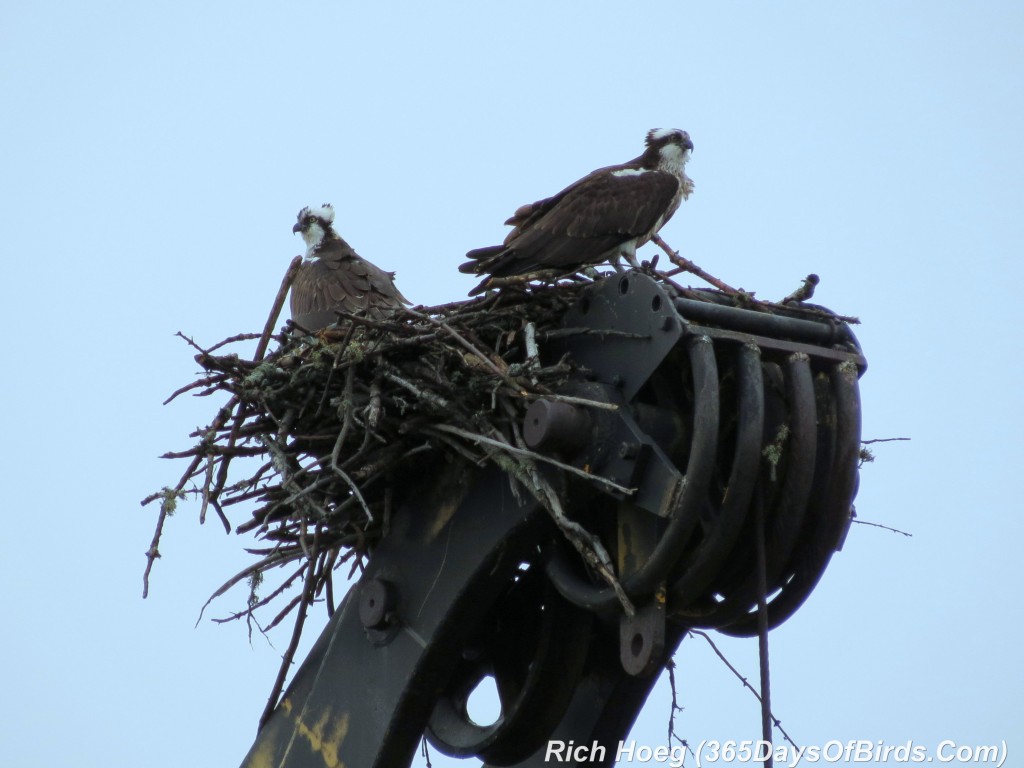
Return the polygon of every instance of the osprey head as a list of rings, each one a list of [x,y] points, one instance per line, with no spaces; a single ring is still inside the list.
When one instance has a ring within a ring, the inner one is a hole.
[[[319,246],[328,232],[332,232],[332,225],[335,215],[333,207],[326,203],[319,208],[305,207],[298,212],[296,224],[292,227],[293,233],[300,233],[308,247],[307,255]]]
[[[694,147],[688,133],[679,129],[662,128],[650,130],[646,137],[647,151],[644,155],[655,154],[657,166],[665,170],[679,170],[686,164]]]

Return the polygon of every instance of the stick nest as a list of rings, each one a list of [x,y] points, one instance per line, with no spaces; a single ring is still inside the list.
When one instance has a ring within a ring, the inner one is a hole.
[[[529,284],[534,274],[513,280],[499,291],[477,299],[433,307],[397,310],[384,321],[340,313],[338,325],[313,334],[289,325],[272,333],[298,261],[297,257],[283,282],[263,334],[242,334],[205,349],[182,335],[197,351],[195,358],[203,370],[195,381],[177,390],[166,403],[187,392],[204,397],[222,393],[228,398],[209,424],[191,433],[192,447],[163,457],[189,461],[178,482],[142,500],[161,504],[144,576],[145,597],[165,522],[181,499],[198,499],[202,523],[211,507],[229,532],[254,535],[260,544],[249,549],[254,561],[213,593],[211,601],[243,581],[249,585],[246,607],[217,621],[243,619],[264,633],[295,611],[294,628],[264,718],[274,707],[296,649],[309,605],[322,598],[331,614],[336,606],[332,574],[347,561],[349,578],[388,530],[391,517],[421,480],[433,478],[446,466],[496,464],[509,475],[515,489],[537,498],[595,573],[615,589],[627,615],[633,608],[616,580],[610,558],[598,538],[565,515],[560,497],[536,467],[542,461],[628,495],[632,490],[527,450],[519,430],[527,407],[536,397],[559,398],[558,390],[578,372],[572,360],[544,354],[549,340],[585,330],[562,328],[563,315],[591,281],[577,275],[572,282]],[[762,305],[749,294],[723,286],[715,295],[738,306]],[[687,290],[653,268],[648,272],[675,294],[707,299],[709,293]],[[260,339],[252,359],[227,350]],[[256,612],[272,603],[280,608],[268,623],[257,621]],[[272,570],[282,575],[275,587],[261,595],[265,575]],[[238,504],[249,513],[233,528],[227,512]],[[786,301],[799,301],[812,294],[816,278]],[[676,272],[697,269],[687,261]],[[264,355],[271,339],[277,347]]]
[[[234,531],[254,534],[264,545],[248,549],[255,561],[216,590],[211,601],[242,581],[249,581],[250,593],[246,608],[225,619],[254,618],[254,613],[304,577],[307,585],[265,628],[273,626],[298,605],[303,615],[310,602],[326,592],[329,613],[334,609],[332,574],[339,565],[351,559],[353,572],[388,529],[391,516],[421,478],[435,477],[443,466],[457,461],[468,467],[493,462],[517,482],[512,486],[537,498],[595,572],[619,592],[610,559],[599,540],[565,515],[560,497],[536,469],[541,461],[628,495],[631,490],[528,450],[519,431],[526,408],[537,397],[553,398],[576,371],[573,361],[544,354],[546,341],[586,330],[562,328],[564,314],[592,281],[577,274],[570,282],[534,283],[535,275],[504,279],[502,290],[470,301],[398,310],[384,321],[340,312],[338,325],[312,334],[290,324],[272,334],[289,285],[301,260],[297,257],[284,279],[263,334],[241,334],[206,349],[179,333],[198,352],[194,359],[204,368],[198,379],[174,392],[166,403],[189,391],[201,397],[221,393],[229,397],[208,425],[191,433],[195,445],[184,451],[164,454],[164,458],[190,460],[177,484],[146,497],[143,505],[160,500],[160,511],[144,574],[145,597],[164,525],[180,499],[198,498],[202,523],[211,507],[230,533],[229,508],[241,504],[252,512]],[[680,270],[705,274],[687,261],[670,273],[647,270],[673,294],[770,310],[775,307],[729,287],[711,293],[684,288],[670,278]],[[280,586],[264,598],[257,595],[266,571],[296,565]],[[784,304],[811,296],[818,277],[811,275]],[[253,359],[223,350],[259,339]],[[624,593],[618,592],[626,614],[633,611]],[[271,339],[277,348],[263,356]]]
[[[193,447],[163,457],[190,460],[177,485],[149,496],[143,503],[161,501],[157,530],[148,554],[145,591],[165,521],[179,500],[194,496],[201,504],[201,522],[211,507],[230,532],[229,508],[241,504],[252,512],[233,529],[238,533],[253,533],[265,545],[250,549],[255,562],[220,587],[211,600],[245,579],[250,583],[248,607],[228,618],[247,617],[306,575],[311,593],[291,600],[265,629],[279,622],[289,611],[326,591],[330,611],[333,607],[332,573],[339,564],[352,559],[354,568],[388,530],[391,515],[418,480],[450,462],[481,465],[494,460],[555,514],[564,528],[576,526],[563,518],[557,496],[536,471],[535,460],[547,460],[527,450],[519,428],[525,409],[536,396],[551,396],[570,376],[574,367],[567,358],[542,363],[540,350],[549,338],[562,334],[561,318],[586,282],[568,284],[535,286],[442,306],[400,310],[385,321],[341,314],[339,325],[311,335],[288,325],[272,337],[278,346],[264,358],[253,360],[227,350],[259,337],[255,334],[240,335],[205,350],[190,340],[203,371],[197,380],[175,392],[167,402],[188,391],[203,397],[223,392],[229,399],[208,425],[191,433]],[[273,594],[261,597],[256,593],[266,570],[299,565]],[[581,532],[576,546],[591,550],[587,559],[601,572],[607,561],[598,543]]]

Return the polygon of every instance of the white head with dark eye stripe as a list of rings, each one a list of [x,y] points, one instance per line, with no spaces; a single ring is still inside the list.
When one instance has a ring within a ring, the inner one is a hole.
[[[646,138],[647,149],[645,153],[645,158],[649,157],[657,169],[672,172],[679,172],[687,163],[693,150],[693,144],[687,132],[679,129],[662,128],[649,131]]]
[[[300,233],[307,246],[306,259],[314,258],[316,250],[328,234],[333,232],[332,224],[335,214],[332,206],[326,203],[319,208],[305,207],[298,213],[296,223],[293,227],[293,233]]]

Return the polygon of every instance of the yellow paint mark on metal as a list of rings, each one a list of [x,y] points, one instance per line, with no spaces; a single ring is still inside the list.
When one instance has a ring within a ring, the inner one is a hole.
[[[262,740],[254,752],[250,752],[249,756],[244,764],[244,768],[274,768],[274,745],[271,740]]]
[[[429,536],[432,541],[440,532],[452,517],[458,508],[462,500],[461,498],[445,501],[437,508],[432,523]]]
[[[470,489],[469,477],[463,467],[455,465],[442,470],[433,486],[418,500],[419,506],[416,517],[418,523],[416,537],[421,538],[426,543],[436,540],[445,528],[463,502]]]
[[[325,768],[346,768],[339,756],[340,747],[348,733],[349,719],[347,714],[332,718],[332,712],[328,708],[311,727],[303,722],[300,714],[296,716],[290,729],[283,718],[275,719],[262,735],[243,764],[243,768],[278,768],[282,761],[287,761],[287,756],[292,746],[285,747],[284,743],[299,737],[309,744],[311,752],[320,754]],[[279,706],[281,714],[289,718],[294,708],[293,702],[287,698],[282,700]],[[277,755],[278,747],[284,750],[284,755]]]
[[[312,726],[308,726],[299,719],[296,720],[296,733],[308,741],[313,752],[320,753],[326,768],[345,768],[338,755],[341,745],[348,733],[348,715],[344,714],[332,719],[332,711],[328,708]]]

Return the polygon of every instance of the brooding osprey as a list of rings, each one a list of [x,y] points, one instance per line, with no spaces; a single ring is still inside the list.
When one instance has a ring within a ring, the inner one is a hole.
[[[472,260],[459,266],[461,272],[499,276],[518,275],[541,269],[562,269],[566,272],[610,260],[617,269],[620,256],[636,267],[635,249],[651,240],[693,190],[693,182],[683,172],[694,147],[687,132],[676,129],[656,129],[648,132],[644,154],[626,163],[598,169],[551,197],[520,207],[505,223],[514,227],[501,245],[470,250],[466,256]],[[486,289],[488,280],[469,293],[474,295]]]
[[[330,203],[318,208],[305,207],[298,214],[293,231],[301,234],[308,247],[305,256],[291,287],[290,305],[293,322],[307,330],[316,331],[333,324],[338,320],[335,310],[361,314],[380,320],[390,310],[410,303],[394,285],[394,272],[385,272],[359,256],[349,244],[335,232],[332,226],[335,214]]]

